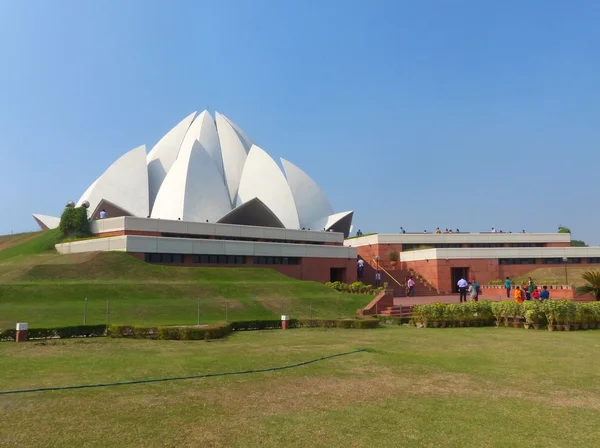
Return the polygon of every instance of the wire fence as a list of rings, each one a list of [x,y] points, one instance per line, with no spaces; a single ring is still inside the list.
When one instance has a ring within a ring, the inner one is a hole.
[[[27,322],[31,328],[45,328],[76,325],[120,324],[135,325],[201,325],[219,322],[278,319],[285,315],[295,318],[319,318],[326,319],[355,317],[357,310],[365,305],[369,298],[359,297],[328,300],[292,299],[285,298],[253,300],[237,299],[175,298],[168,300],[158,300],[132,301],[125,299],[112,299],[107,300],[82,298],[80,302],[76,301],[40,305],[25,309],[1,309],[0,330],[14,328],[15,322]]]

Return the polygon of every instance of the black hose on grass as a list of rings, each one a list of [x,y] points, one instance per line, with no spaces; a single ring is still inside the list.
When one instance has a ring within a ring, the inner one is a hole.
[[[260,369],[240,371],[202,374],[178,377],[126,381],[122,382],[104,383],[81,385],[62,386],[27,389],[23,389],[0,391],[0,395],[4,395],[24,393],[51,391],[58,391],[74,389],[94,388],[126,385],[174,381],[214,377],[225,376],[238,375],[276,371],[294,368],[314,363],[325,360],[366,351],[367,349],[362,348],[355,350],[326,356],[290,365]]]

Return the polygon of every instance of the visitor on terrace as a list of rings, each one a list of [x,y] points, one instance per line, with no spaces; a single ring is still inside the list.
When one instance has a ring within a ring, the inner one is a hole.
[[[478,301],[478,299],[480,287],[476,280],[474,280],[470,288],[470,295],[471,301],[479,302]]]
[[[400,229],[400,233],[402,234],[406,234],[406,232],[401,225]]]
[[[549,290],[548,292],[548,288],[545,284],[539,296],[540,300],[543,301],[548,300],[550,297]]]
[[[505,283],[506,293],[507,294],[507,298],[510,298],[511,286],[511,281],[509,277],[506,277]]]
[[[357,262],[357,272],[358,278],[362,278],[363,277],[364,265],[364,261],[363,259],[359,259]]]
[[[105,209],[102,209],[99,215],[100,217],[100,219],[104,219],[108,217],[108,215]]]
[[[408,296],[410,297],[414,297],[415,295],[415,289],[414,291],[415,286],[415,282],[411,276],[408,280],[407,282],[408,290]]]
[[[439,227],[437,227],[435,232],[436,234],[440,234],[442,233]]]
[[[462,278],[457,282],[457,286],[459,290],[460,298],[460,302],[467,302],[467,288],[469,287],[469,283],[463,278]]]
[[[514,299],[517,303],[522,304],[523,302],[523,292],[520,287],[520,286],[517,285],[515,288],[514,295]]]
[[[534,282],[531,277],[529,277],[527,287],[527,300],[531,300],[535,285]]]

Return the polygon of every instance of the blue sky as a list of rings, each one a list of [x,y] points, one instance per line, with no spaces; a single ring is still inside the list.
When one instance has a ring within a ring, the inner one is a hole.
[[[36,229],[31,213],[59,215],[67,199],[77,200],[87,186],[119,156],[142,143],[149,148],[188,113],[208,107],[228,115],[274,158],[284,157],[303,168],[322,186],[337,211],[355,209],[355,226],[366,232],[396,232],[401,225],[410,232],[450,227],[470,230],[555,231],[559,223],[571,226],[574,236],[599,245],[600,83],[600,3],[595,1],[315,1],[116,1],[88,2],[60,0],[55,2],[0,0],[0,208],[0,234]]]

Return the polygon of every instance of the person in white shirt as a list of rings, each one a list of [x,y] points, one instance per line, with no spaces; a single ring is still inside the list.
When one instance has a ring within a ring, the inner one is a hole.
[[[492,233],[496,233],[496,230],[493,226],[492,229]]]
[[[408,290],[408,295],[409,297],[413,297],[415,296],[415,292],[414,290],[415,286],[415,282],[412,277],[409,277],[409,278],[407,282]]]
[[[457,286],[459,290],[460,296],[460,302],[462,303],[464,298],[464,302],[467,302],[467,294],[468,282],[463,278],[462,278],[457,282]]]
[[[102,209],[99,215],[100,217],[100,219],[104,219],[108,217],[108,215],[105,209]]]
[[[375,276],[376,282],[376,288],[379,288],[381,284],[381,276],[380,271],[377,271]]]
[[[363,276],[364,265],[364,261],[363,259],[359,259],[357,263],[357,270],[358,278],[362,278]]]

